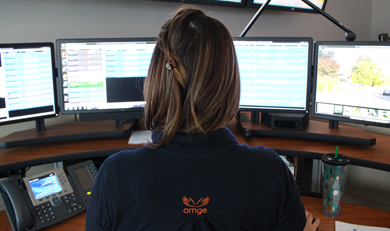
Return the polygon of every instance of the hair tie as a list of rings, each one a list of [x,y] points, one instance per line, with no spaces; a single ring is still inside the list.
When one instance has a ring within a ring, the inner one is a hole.
[[[167,71],[168,70],[172,70],[172,69],[177,67],[177,66],[174,60],[172,59],[170,59],[166,64]]]

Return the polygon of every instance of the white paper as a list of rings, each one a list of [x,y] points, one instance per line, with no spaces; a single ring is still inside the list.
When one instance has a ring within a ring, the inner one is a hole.
[[[152,141],[151,137],[152,133],[152,131],[146,130],[141,130],[139,131],[133,131],[129,139],[128,143],[131,144],[137,144],[148,143],[148,141]]]
[[[369,226],[365,226],[352,224],[338,221],[335,221],[336,231],[389,231],[390,229],[388,228],[384,228]]]

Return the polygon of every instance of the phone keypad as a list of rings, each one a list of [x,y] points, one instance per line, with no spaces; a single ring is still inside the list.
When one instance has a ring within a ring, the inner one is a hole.
[[[61,185],[63,186],[68,183],[68,181],[66,176],[62,171],[58,176],[58,180],[59,180]],[[67,190],[64,190],[64,193],[67,193]]]
[[[54,212],[51,204],[50,203],[46,203],[35,207],[36,212],[40,221],[41,221],[41,224],[44,224],[48,222],[53,221],[56,219],[56,216]]]
[[[86,165],[94,181],[96,179],[97,171],[98,171],[95,165],[93,164],[95,163],[90,163],[92,164]]]
[[[62,200],[65,205],[68,212],[68,213],[72,213],[80,210],[84,208],[83,207],[79,201],[74,193],[72,193],[68,195],[62,197]]]

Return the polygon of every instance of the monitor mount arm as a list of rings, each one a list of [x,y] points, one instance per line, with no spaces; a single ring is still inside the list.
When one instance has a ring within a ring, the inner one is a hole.
[[[308,5],[316,11],[321,14],[336,25],[337,26],[346,32],[345,37],[346,41],[354,41],[356,38],[356,34],[353,32],[347,27],[325,12],[314,4],[308,0],[300,0],[302,1]],[[267,0],[259,9],[251,20],[246,27],[239,37],[244,37],[249,30],[261,14],[271,1],[272,0]]]

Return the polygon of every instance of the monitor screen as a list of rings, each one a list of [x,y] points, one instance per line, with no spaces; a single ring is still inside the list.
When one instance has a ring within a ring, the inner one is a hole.
[[[0,44],[0,125],[40,119],[58,116],[57,94],[55,73],[54,50],[54,43],[26,43],[24,44]]]
[[[338,121],[390,127],[390,67],[389,62],[390,42],[328,42],[322,41],[315,43],[314,70],[312,112],[312,117],[320,118]]]
[[[291,38],[293,37],[267,38],[244,37],[242,38],[234,38],[234,44],[237,56],[241,81],[241,87],[240,110],[247,111],[277,112],[284,113],[290,113],[307,114],[309,111],[310,76],[312,63],[312,53],[313,43],[312,38]]]
[[[56,40],[57,52],[58,72],[60,85],[59,89],[60,105],[61,113],[67,114],[74,113],[94,113],[107,112],[142,111],[145,103],[143,99],[143,83],[148,74],[149,66],[156,42],[156,38],[112,38],[110,39],[60,39]]]
[[[209,5],[223,6],[234,7],[245,7],[246,5],[247,0],[153,0],[156,1],[177,2],[186,4],[190,4]]]
[[[266,8],[267,9],[276,10],[293,11],[300,12],[317,13],[316,11],[311,8],[313,7],[311,7],[301,0],[272,0]],[[247,5],[248,7],[257,8],[258,8],[266,2],[266,0],[248,0]],[[327,0],[310,0],[312,3],[321,9],[324,10],[326,5]]]

